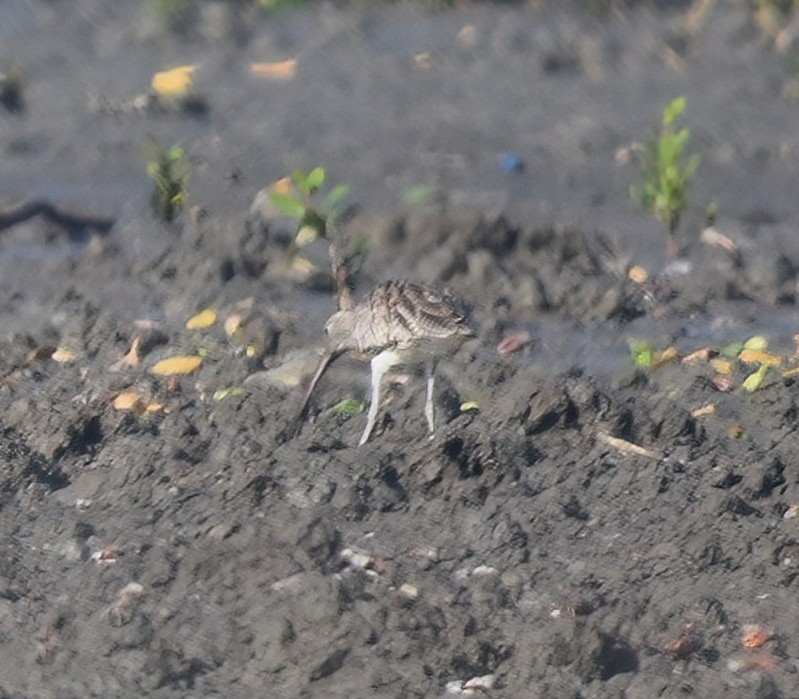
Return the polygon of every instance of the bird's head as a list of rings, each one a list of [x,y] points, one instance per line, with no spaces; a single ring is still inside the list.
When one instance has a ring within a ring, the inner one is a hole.
[[[338,311],[329,318],[325,325],[325,330],[328,340],[328,349],[332,352],[339,354],[344,352],[354,347],[353,336],[353,326],[354,318],[351,311]]]

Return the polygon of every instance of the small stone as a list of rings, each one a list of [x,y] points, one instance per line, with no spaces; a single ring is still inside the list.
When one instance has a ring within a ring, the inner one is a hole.
[[[418,588],[410,584],[406,583],[399,587],[398,591],[399,595],[403,597],[409,601],[414,601],[418,598],[419,594]]]
[[[346,548],[341,551],[340,556],[341,560],[347,563],[352,567],[364,569],[371,565],[373,561],[373,557],[369,555],[347,548]]]

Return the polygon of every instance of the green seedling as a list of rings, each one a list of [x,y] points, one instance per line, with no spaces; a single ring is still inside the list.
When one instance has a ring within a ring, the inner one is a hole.
[[[409,207],[422,207],[443,202],[445,199],[445,194],[440,187],[429,185],[417,185],[407,188],[403,197],[403,203]]]
[[[346,398],[330,408],[334,412],[339,414],[348,415],[358,414],[364,412],[366,407],[364,402],[350,397],[351,398]]]
[[[639,206],[662,224],[668,236],[670,251],[674,251],[673,237],[689,198],[695,172],[701,159],[698,154],[687,155],[686,149],[692,133],[686,128],[677,129],[676,123],[683,113],[686,102],[684,96],[671,101],[664,109],[660,131],[653,142],[637,147],[641,160],[642,183],[630,187],[630,196]]]
[[[189,173],[189,168],[183,148],[177,144],[165,149],[153,141],[150,148],[153,154],[147,165],[147,173],[153,182],[154,186],[150,201],[153,212],[159,219],[169,222],[182,210],[187,200],[187,185]]]
[[[633,340],[629,342],[631,361],[635,367],[640,368],[647,369],[651,368],[655,361],[656,350],[651,344],[645,341]]]
[[[317,202],[318,194],[325,184],[326,174],[324,168],[317,167],[308,172],[295,171],[287,181],[282,181],[270,191],[270,202],[278,212],[297,221],[297,226],[294,238],[294,245],[299,248],[320,237],[327,238],[330,223],[337,213],[339,205],[349,191],[348,185],[337,185],[331,189]]]
[[[628,339],[631,360],[634,366],[647,370],[656,370],[674,361],[678,358],[677,352],[675,348],[670,346],[664,349],[657,349],[650,343],[646,341],[633,339]]]

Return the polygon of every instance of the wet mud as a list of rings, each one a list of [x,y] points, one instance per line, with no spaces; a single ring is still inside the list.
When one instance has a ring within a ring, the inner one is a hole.
[[[17,30],[9,42],[31,83],[23,112],[2,115],[4,204],[48,202],[0,229],[0,697],[423,697],[453,695],[560,698],[749,697],[786,699],[799,695],[797,380],[785,371],[795,363],[797,245],[795,179],[799,134],[794,105],[779,96],[783,68],[743,4],[717,4],[694,35],[682,29],[686,8],[638,3],[604,16],[573,3],[535,8],[478,7],[436,14],[414,8],[313,7],[260,24],[235,3],[203,3],[188,35],[153,34],[142,8],[85,1],[66,17],[47,1],[1,10]],[[336,294],[325,274],[300,277],[289,261],[290,223],[250,207],[258,191],[294,168],[321,165],[351,188],[356,209],[341,227],[342,240],[368,242],[368,253],[354,276],[356,298],[392,277],[446,286],[474,303],[480,333],[441,364],[435,436],[427,436],[423,375],[415,370],[388,384],[374,435],[357,449],[366,414],[333,410],[343,398],[368,399],[368,364],[344,358],[320,382],[300,434],[285,440],[309,372]],[[666,100],[684,92],[701,164],[693,207],[678,234],[683,256],[670,264],[663,234],[626,196],[636,171],[619,154],[649,132]],[[204,46],[208,114],[100,114],[86,105],[88,87],[126,100],[163,64],[192,61]],[[147,132],[182,141],[193,158],[189,207],[170,225],[149,214],[141,144]],[[722,348],[758,334],[782,361],[753,393],[740,385],[753,367],[733,358],[730,375],[719,371]],[[298,77],[284,85],[253,86],[246,62],[299,55]],[[649,370],[632,365],[629,342],[675,347],[679,359]],[[149,371],[162,358],[200,353],[203,365],[187,376],[163,377]],[[703,207],[718,203],[717,229],[735,244],[734,252],[702,241]],[[403,202],[402,191],[417,184],[434,185],[438,196],[424,204]],[[209,328],[188,329],[186,320],[209,306],[219,317]],[[502,152],[516,151],[526,164],[522,171],[502,172]],[[63,59],[84,77],[68,79]]]

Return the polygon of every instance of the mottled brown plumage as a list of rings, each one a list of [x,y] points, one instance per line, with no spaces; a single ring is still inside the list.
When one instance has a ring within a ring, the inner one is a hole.
[[[463,300],[446,291],[402,281],[390,281],[375,288],[361,303],[350,309],[339,311],[331,316],[324,327],[328,336],[327,348],[305,393],[297,419],[301,421],[305,418],[310,397],[317,382],[336,358],[347,351],[372,358],[372,396],[366,427],[359,442],[359,446],[367,441],[374,426],[380,399],[380,385],[383,375],[395,365],[424,362],[428,369],[428,392],[425,412],[430,430],[434,432],[432,394],[434,382],[434,367],[437,359],[451,353],[466,339],[476,335],[470,320],[470,309]]]

